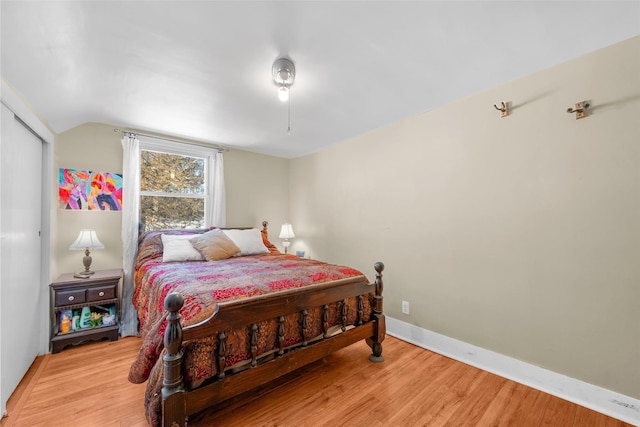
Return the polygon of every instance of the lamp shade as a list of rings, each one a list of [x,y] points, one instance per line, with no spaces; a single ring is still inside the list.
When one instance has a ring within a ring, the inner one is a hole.
[[[104,245],[99,240],[95,231],[90,229],[82,229],[80,233],[75,241],[69,246],[69,250],[75,250],[98,249],[103,249]]]
[[[280,239],[287,239],[294,238],[295,236],[293,229],[291,224],[287,223],[286,223],[282,225],[281,230],[279,236]]]

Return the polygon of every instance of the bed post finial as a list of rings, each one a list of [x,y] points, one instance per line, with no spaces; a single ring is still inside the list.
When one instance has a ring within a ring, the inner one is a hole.
[[[180,322],[182,316],[178,313],[184,303],[183,297],[178,292],[171,292],[165,299],[164,304],[164,308],[169,311],[167,318],[167,325],[164,336],[165,355],[163,356],[164,370],[164,376],[162,392],[162,398],[163,426],[168,427],[176,425],[181,426],[186,425],[186,412],[185,389],[183,384],[182,361],[183,354],[181,349],[182,345],[182,328]],[[166,415],[171,414],[170,420]]]
[[[264,232],[265,231],[267,231],[268,224],[268,220],[267,222],[266,220],[262,222]]]
[[[376,270],[375,289],[375,304],[374,304],[372,316],[375,320],[375,326],[374,335],[366,341],[372,347],[372,353],[369,357],[370,360],[374,362],[380,362],[384,361],[384,357],[382,355],[382,342],[385,338],[386,329],[385,316],[383,312],[383,298],[382,294],[383,290],[382,272],[384,269],[384,265],[381,261],[374,264],[374,269]]]

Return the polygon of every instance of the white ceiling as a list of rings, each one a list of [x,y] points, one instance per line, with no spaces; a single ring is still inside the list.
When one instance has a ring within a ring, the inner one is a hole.
[[[478,92],[640,34],[640,1],[278,1],[1,1],[1,73],[4,80],[16,89],[53,130],[59,133],[86,122],[102,122],[121,127],[214,143],[284,157],[297,157]],[[291,91],[291,134],[287,134],[287,105],[278,100],[270,71],[273,61],[283,55],[293,59],[298,73]]]

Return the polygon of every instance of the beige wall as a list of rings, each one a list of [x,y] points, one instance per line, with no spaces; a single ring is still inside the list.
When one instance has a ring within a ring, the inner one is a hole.
[[[289,204],[289,179],[288,170],[289,160],[270,156],[235,150],[231,150],[224,156],[227,211],[227,226],[248,226],[261,227],[262,221],[266,220],[269,222],[270,240],[281,249],[280,241],[277,237],[281,225],[288,220]]]
[[[52,269],[53,277],[63,273],[80,271],[84,269],[82,262],[84,254],[80,251],[69,251],[67,247],[75,241],[81,229],[88,228],[96,230],[99,239],[105,245],[105,249],[92,251],[92,269],[122,268],[122,247],[120,235],[121,225],[121,213],[116,211],[75,211],[58,209],[53,227],[54,235],[52,247],[54,264]],[[122,173],[123,152],[120,140],[122,136],[113,132],[114,126],[92,123],[79,126],[68,131],[57,135],[54,153],[54,167],[55,181],[57,186],[59,168],[67,168],[105,172]],[[58,204],[57,187],[53,199],[54,203]]]
[[[372,276],[374,261],[385,261],[385,312],[394,318],[633,397],[640,398],[640,143],[640,41],[639,37],[414,117],[309,156],[290,161],[290,216],[298,236],[291,249],[304,249],[319,259],[353,265]],[[580,120],[564,111],[583,99],[591,101],[590,117]],[[510,116],[502,119],[492,105],[507,100],[513,108]],[[401,314],[401,300],[411,302],[411,316]]]
[[[231,226],[251,226],[260,227],[263,219],[271,222],[270,230],[276,237],[281,223],[286,221],[289,208],[288,201],[288,160],[274,157],[233,150],[225,154],[225,177],[227,200],[227,223]],[[81,252],[69,251],[68,247],[75,239],[82,228],[94,228],[106,249],[92,251],[92,269],[122,268],[122,246],[120,234],[122,217],[120,212],[58,210],[54,213],[52,250],[53,254],[52,276],[83,269]],[[122,172],[122,159],[121,134],[113,132],[114,126],[105,124],[88,123],[57,135],[54,156],[54,172],[56,176],[60,167],[118,173]],[[58,202],[56,186],[53,201]],[[279,245],[279,239],[273,238],[273,243]]]

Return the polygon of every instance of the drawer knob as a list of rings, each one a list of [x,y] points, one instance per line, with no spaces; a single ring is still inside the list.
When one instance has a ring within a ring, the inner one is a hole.
[[[100,291],[98,295],[101,297],[103,297],[105,295],[104,291]]]
[[[68,297],[69,302],[70,301],[72,301],[76,298],[73,296],[74,295]]]

